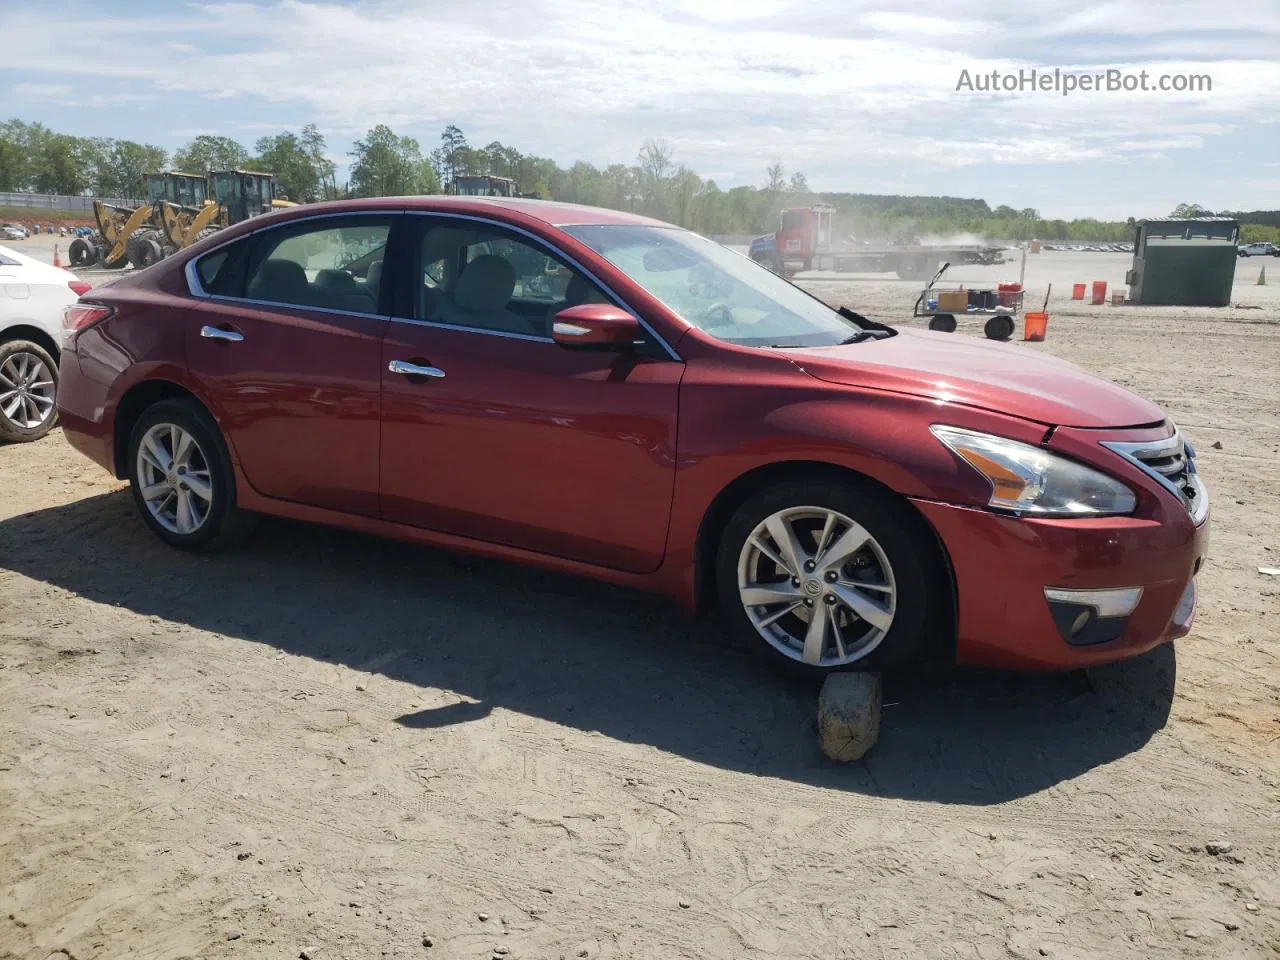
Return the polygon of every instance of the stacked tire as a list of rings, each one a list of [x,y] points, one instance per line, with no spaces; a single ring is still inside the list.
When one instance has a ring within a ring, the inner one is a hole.
[[[136,269],[143,269],[160,261],[166,254],[164,237],[159,230],[150,229],[138,231],[126,242],[126,256],[129,263]]]

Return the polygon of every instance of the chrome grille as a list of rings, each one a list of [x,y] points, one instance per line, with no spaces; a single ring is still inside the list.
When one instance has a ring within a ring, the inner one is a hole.
[[[1102,445],[1130,461],[1157,481],[1181,500],[1196,523],[1202,522],[1208,512],[1209,502],[1207,491],[1196,469],[1194,451],[1176,429],[1171,437],[1156,441],[1134,442],[1104,441]]]

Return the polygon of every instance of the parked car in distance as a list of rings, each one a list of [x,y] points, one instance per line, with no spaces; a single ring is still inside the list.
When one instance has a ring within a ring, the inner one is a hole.
[[[56,423],[56,396],[64,310],[91,288],[68,271],[45,264],[9,248],[0,246],[0,441],[30,441],[45,436]]]
[[[28,238],[28,233],[25,227],[17,224],[0,224],[0,240],[21,240]]]
[[[1267,242],[1252,242],[1254,243],[1243,244],[1238,247],[1238,256],[1242,257],[1259,256],[1280,256],[1280,247],[1273,243]]]
[[[1063,361],[1016,346],[885,326],[825,304],[759,265],[691,232],[631,214],[544,201],[469,197],[409,197],[317,204],[250,220],[94,292],[67,312],[59,407],[66,436],[76,448],[130,484],[140,518],[162,542],[198,550],[237,540],[257,512],[378,533],[666,593],[691,610],[717,604],[731,631],[776,663],[802,673],[910,665],[931,657],[1006,668],[1071,669],[1129,657],[1189,631],[1208,534],[1209,501],[1190,447],[1155,404]]]

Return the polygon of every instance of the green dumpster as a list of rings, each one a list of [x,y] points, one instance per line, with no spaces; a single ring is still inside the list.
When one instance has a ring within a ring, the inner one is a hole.
[[[1129,302],[1156,305],[1224,306],[1229,305],[1237,261],[1238,221],[1220,216],[1183,219],[1155,219],[1138,222],[1132,269],[1126,274],[1126,283],[1130,290]]]

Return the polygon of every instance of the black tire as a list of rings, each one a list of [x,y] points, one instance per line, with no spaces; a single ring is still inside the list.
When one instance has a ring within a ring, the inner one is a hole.
[[[92,246],[83,238],[78,237],[70,243],[68,251],[70,266],[80,268],[91,266],[96,259]]]
[[[129,439],[127,469],[135,507],[144,523],[159,539],[173,547],[195,551],[222,549],[242,542],[252,531],[254,516],[236,506],[235,477],[227,449],[217,425],[204,407],[193,399],[173,399],[159,402],[147,409],[135,423]],[[211,504],[204,519],[193,532],[184,534],[167,528],[154,517],[143,496],[138,463],[138,453],[143,439],[152,428],[163,424],[175,425],[193,436],[207,466],[212,493]]]
[[[852,481],[810,480],[784,483],[755,494],[731,517],[722,534],[716,557],[717,592],[721,613],[729,632],[778,668],[801,678],[819,679],[831,672],[891,669],[923,661],[930,641],[943,637],[950,624],[950,591],[936,541],[924,520],[901,499],[871,484]],[[738,591],[738,561],[747,540],[761,523],[778,511],[797,507],[811,507],[836,511],[863,527],[874,539],[890,565],[897,600],[891,624],[879,643],[860,659],[841,665],[811,665],[781,651],[761,635],[747,614]]]
[[[946,314],[936,314],[931,317],[927,326],[931,330],[950,333],[955,331],[957,327],[957,322],[954,315]]]
[[[9,382],[4,369],[11,360],[25,368],[29,367],[30,362],[22,358],[34,358],[40,362],[52,381],[52,396],[54,404],[47,418],[34,427],[26,424],[35,417],[31,413],[33,400],[26,403],[19,403],[11,416],[5,411],[14,405],[17,395],[0,400],[0,441],[17,442],[30,442],[46,436],[58,422],[58,415],[56,403],[59,375],[57,363],[45,348],[32,341],[16,339],[0,343],[0,397],[19,388],[19,384]],[[47,393],[47,388],[41,388],[41,394]]]
[[[161,236],[158,231],[153,230],[141,231],[130,237],[126,245],[126,256],[130,264],[136,269],[144,269],[163,259],[164,254],[160,240]]]
[[[894,271],[900,280],[928,280],[932,274],[928,259],[922,255],[911,255],[902,257],[895,266]]]
[[[1015,329],[1015,325],[1012,317],[1004,314],[998,314],[987,320],[984,326],[984,333],[987,338],[1000,341],[1004,341],[1010,339]]]

